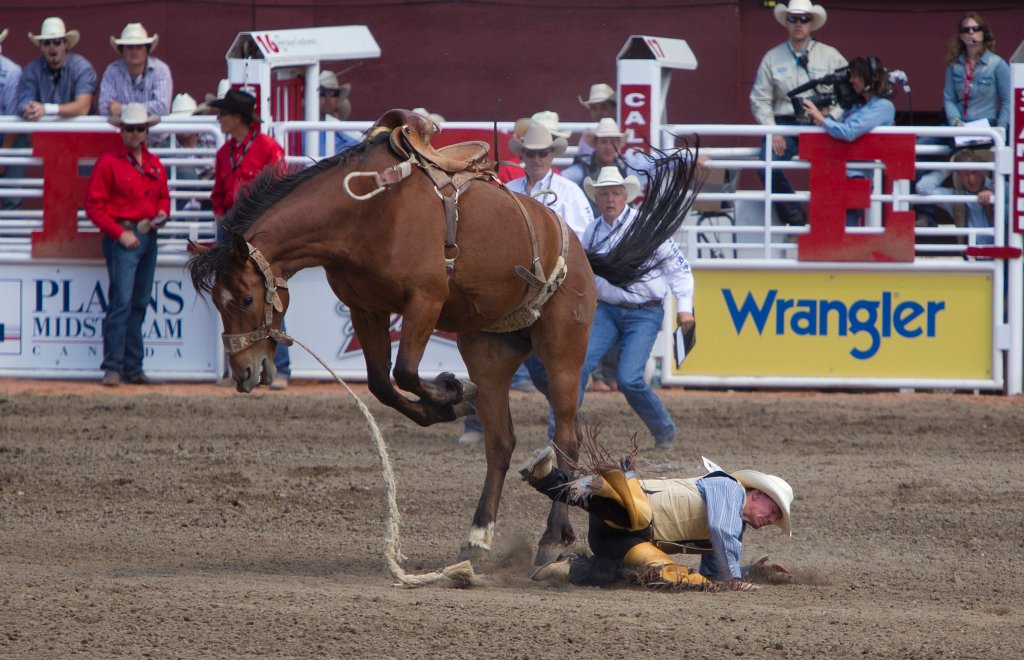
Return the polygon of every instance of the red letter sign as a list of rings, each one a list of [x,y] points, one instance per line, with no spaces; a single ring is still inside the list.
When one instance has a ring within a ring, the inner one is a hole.
[[[914,237],[915,219],[913,211],[894,211],[887,205],[883,212],[884,232],[880,234],[846,234],[845,219],[847,209],[867,208],[870,204],[870,181],[866,179],[849,179],[846,173],[847,162],[881,160],[884,165],[884,191],[891,192],[894,179],[914,180],[915,171],[915,140],[913,135],[864,135],[850,144],[825,134],[801,135],[799,151],[801,159],[811,161],[809,232],[798,237],[799,261],[881,262],[912,262],[914,258]]]

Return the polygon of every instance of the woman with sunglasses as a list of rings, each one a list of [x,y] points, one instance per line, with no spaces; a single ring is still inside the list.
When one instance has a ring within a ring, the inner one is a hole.
[[[824,25],[828,14],[821,5],[813,4],[808,0],[791,0],[788,5],[778,4],[774,10],[775,19],[788,30],[788,40],[766,52],[761,62],[750,95],[751,108],[755,119],[761,125],[790,125],[807,122],[805,118],[796,114],[787,93],[798,86],[831,73],[848,63],[838,50],[814,39],[810,34]],[[797,136],[773,135],[768,142],[775,160],[790,160],[797,155]],[[777,202],[773,205],[781,223],[789,225],[804,225],[806,216],[801,205],[795,202]],[[772,169],[772,192],[777,193],[794,193],[793,188],[781,169]],[[765,174],[763,170],[758,173],[763,183]],[[808,90],[803,96],[810,96],[814,90]]]
[[[949,125],[957,126],[972,121],[986,119],[990,125],[1009,129],[1010,101],[1009,67],[1006,61],[994,52],[995,40],[988,22],[976,12],[969,11],[959,20],[957,33],[952,41],[948,55],[943,96],[945,113]]]

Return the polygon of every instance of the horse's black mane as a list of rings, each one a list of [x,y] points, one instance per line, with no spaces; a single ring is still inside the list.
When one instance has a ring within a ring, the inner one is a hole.
[[[232,250],[232,244],[235,237],[244,237],[255,221],[275,204],[291,193],[304,182],[334,167],[342,166],[351,161],[364,158],[372,147],[387,139],[387,133],[370,138],[364,139],[361,143],[329,158],[324,159],[307,168],[299,169],[281,165],[264,169],[247,188],[240,192],[235,204],[222,221],[222,237],[216,245],[193,255],[187,265],[194,286],[197,291],[211,291],[216,275],[224,269]]]

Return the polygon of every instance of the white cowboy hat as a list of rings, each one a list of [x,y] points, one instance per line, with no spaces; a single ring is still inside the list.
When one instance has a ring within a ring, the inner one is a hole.
[[[584,100],[582,97],[578,96],[579,101],[582,105],[587,106],[608,102],[615,103],[615,90],[609,85],[605,83],[598,83],[591,86],[588,99]]]
[[[336,73],[331,71],[324,70],[320,72],[319,79],[319,84],[321,89],[337,90],[340,92],[339,97],[343,99],[347,97],[351,89],[351,83],[340,84]]]
[[[5,40],[8,35],[9,30],[5,28],[1,31],[0,32],[0,43],[1,43]]]
[[[116,50],[120,52],[119,47],[129,45],[150,45],[149,52],[155,51],[159,37],[157,33],[149,37],[148,33],[141,23],[128,23],[123,29],[120,38],[117,38],[112,35],[110,39],[111,46]]]
[[[187,93],[182,93],[175,96],[172,103],[170,113],[166,116],[169,118],[175,118],[186,117],[194,115],[198,107],[197,103],[193,97]]]
[[[604,118],[600,119],[594,132],[594,138],[604,138],[608,137],[619,138],[625,137],[625,133],[620,130],[616,121],[611,118]]]
[[[148,113],[144,105],[140,103],[133,102],[125,105],[120,116],[110,116],[107,121],[114,126],[119,127],[123,125],[145,125],[150,127],[160,122],[160,117],[156,115]]]
[[[67,30],[64,21],[58,17],[48,17],[42,22],[40,34],[34,36],[30,31],[27,36],[38,45],[40,41],[51,39],[66,39],[68,48],[71,49],[77,44],[80,38],[80,33],[76,30]]]
[[[621,186],[625,188],[627,204],[633,201],[641,192],[642,186],[638,178],[632,174],[624,178],[616,166],[607,166],[601,168],[597,181],[593,181],[590,177],[586,177],[583,182],[583,187],[587,195],[591,200],[596,202],[596,187]]]
[[[553,137],[558,137],[567,138],[571,135],[571,131],[561,131],[559,125],[559,116],[557,112],[547,110],[543,110],[532,115],[530,119],[534,122],[540,124],[549,130]]]
[[[788,26],[787,20],[788,14],[809,14],[812,18],[810,25],[810,30],[813,31],[818,29],[824,25],[827,19],[827,11],[820,5],[811,3],[810,0],[791,0],[789,5],[777,4],[774,8],[774,15],[777,21],[785,27]]]
[[[525,150],[542,150],[550,148],[555,157],[562,155],[567,147],[567,141],[563,136],[553,137],[549,129],[537,122],[533,122],[529,127],[521,139],[512,138],[509,143],[509,149],[516,155],[522,158]]]
[[[774,524],[779,527],[787,534],[792,535],[790,513],[791,505],[794,497],[792,487],[783,479],[774,475],[770,475],[754,470],[744,469],[729,473],[745,488],[753,488],[763,492],[773,500],[780,508],[782,515]]]
[[[436,113],[428,112],[424,107],[418,107],[411,110],[414,113],[429,119],[440,129],[445,121],[444,117]]]

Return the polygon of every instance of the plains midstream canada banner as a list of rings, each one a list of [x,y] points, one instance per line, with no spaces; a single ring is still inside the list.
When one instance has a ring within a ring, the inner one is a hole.
[[[697,274],[695,309],[697,324],[697,346],[680,370],[673,365],[673,374],[691,376],[777,376],[781,377],[979,379],[992,379],[993,287],[992,273],[898,272],[881,273],[820,271],[706,270]]]

